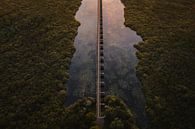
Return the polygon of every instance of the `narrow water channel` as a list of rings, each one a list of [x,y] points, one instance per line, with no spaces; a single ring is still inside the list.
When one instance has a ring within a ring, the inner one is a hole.
[[[71,65],[70,68],[70,78],[68,82],[68,103],[72,104],[75,100],[84,96],[95,96],[95,82],[96,62],[95,64],[96,58],[96,44],[97,14],[97,0],[83,0],[81,5],[75,17],[77,21],[79,21],[81,25],[78,29],[78,33],[75,39],[75,43],[74,43],[76,50],[76,51],[72,59]]]
[[[139,81],[136,76],[135,69],[138,62],[135,54],[136,50],[133,46],[143,39],[134,31],[124,25],[125,20],[124,15],[124,6],[120,0],[103,0],[103,4],[104,32],[104,37],[105,69],[105,75],[106,93],[109,95],[114,95],[118,96],[124,100],[128,106],[133,109],[137,116],[137,120],[140,125],[144,126],[146,119],[144,111],[144,98],[143,94],[141,90]],[[83,0],[81,6],[76,14],[76,18],[81,24],[78,30],[78,34],[75,39],[75,43],[74,43],[76,50],[70,68],[70,78],[68,82],[68,98],[66,103],[71,104],[77,99],[86,96],[95,96],[95,88],[96,52],[96,43],[97,9],[97,0]]]

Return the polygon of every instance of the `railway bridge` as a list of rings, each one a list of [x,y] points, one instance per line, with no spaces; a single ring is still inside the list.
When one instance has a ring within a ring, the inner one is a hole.
[[[104,99],[105,95],[104,88],[105,90],[104,73],[104,45],[103,24],[103,5],[102,0],[98,0],[98,6],[97,10],[98,14],[97,19],[97,33],[96,56],[96,111],[97,123],[101,125],[103,125],[104,117],[105,117],[102,112],[102,111],[105,106]]]

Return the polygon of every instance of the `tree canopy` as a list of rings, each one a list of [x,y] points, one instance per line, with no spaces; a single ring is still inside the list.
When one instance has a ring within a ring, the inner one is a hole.
[[[122,0],[126,7],[125,10],[126,25],[134,29],[143,37],[144,41],[135,46],[138,50],[137,55],[139,59],[139,63],[137,67],[137,74],[142,83],[147,105],[146,109],[149,119],[149,129],[192,129],[195,127],[194,122],[194,106],[195,94],[194,92],[195,80],[195,18],[194,11],[195,13],[195,0],[126,0]]]

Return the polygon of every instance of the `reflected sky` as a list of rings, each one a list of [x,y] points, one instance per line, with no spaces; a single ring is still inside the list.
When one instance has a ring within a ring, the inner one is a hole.
[[[95,60],[96,56],[95,58],[96,51],[95,53],[96,43],[96,36],[97,16],[97,4],[96,0],[83,0],[81,6],[76,14],[75,18],[79,21],[81,25],[78,29],[78,34],[75,39],[75,43],[74,44],[76,48],[76,51],[72,60],[70,68],[70,78],[68,84],[68,90],[69,98],[68,96],[69,101],[73,102],[75,98],[76,99],[83,96],[94,96],[95,94]]]
[[[132,107],[137,114],[139,124],[145,124],[139,121],[145,121],[144,106],[144,97],[141,90],[139,81],[136,76],[135,71],[135,67],[138,61],[135,55],[136,49],[132,46],[143,40],[142,38],[136,34],[137,33],[124,25],[125,20],[124,17],[124,6],[120,0],[103,0],[104,36],[104,42],[105,64],[105,73],[106,93],[109,94],[118,96],[124,100],[128,105]],[[72,103],[77,99],[84,96],[95,96],[95,88],[96,52],[96,40],[97,18],[97,0],[83,0],[80,8],[75,17],[81,24],[78,30],[78,34],[75,39],[75,43],[76,51],[72,60],[70,68],[70,78],[68,82],[68,98],[67,103]]]

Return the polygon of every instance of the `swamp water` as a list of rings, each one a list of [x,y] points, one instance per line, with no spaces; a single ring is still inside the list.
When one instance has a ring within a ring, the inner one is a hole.
[[[124,15],[124,6],[120,0],[103,0],[104,40],[104,46],[105,68],[105,77],[106,95],[114,95],[118,96],[124,100],[127,105],[129,105],[136,114],[138,124],[144,127],[146,123],[146,118],[144,110],[144,97],[141,88],[140,83],[136,76],[135,70],[138,60],[135,55],[136,49],[132,46],[143,40],[142,38],[136,34],[137,33],[124,25],[125,20]],[[96,83],[96,51],[97,19],[97,0],[83,0],[81,5],[75,17],[81,24],[78,30],[78,35],[76,36],[74,46],[75,44],[76,51],[72,59],[70,70],[70,78],[68,82],[68,93],[67,104],[71,104],[76,100],[85,96],[90,96],[95,97]]]

